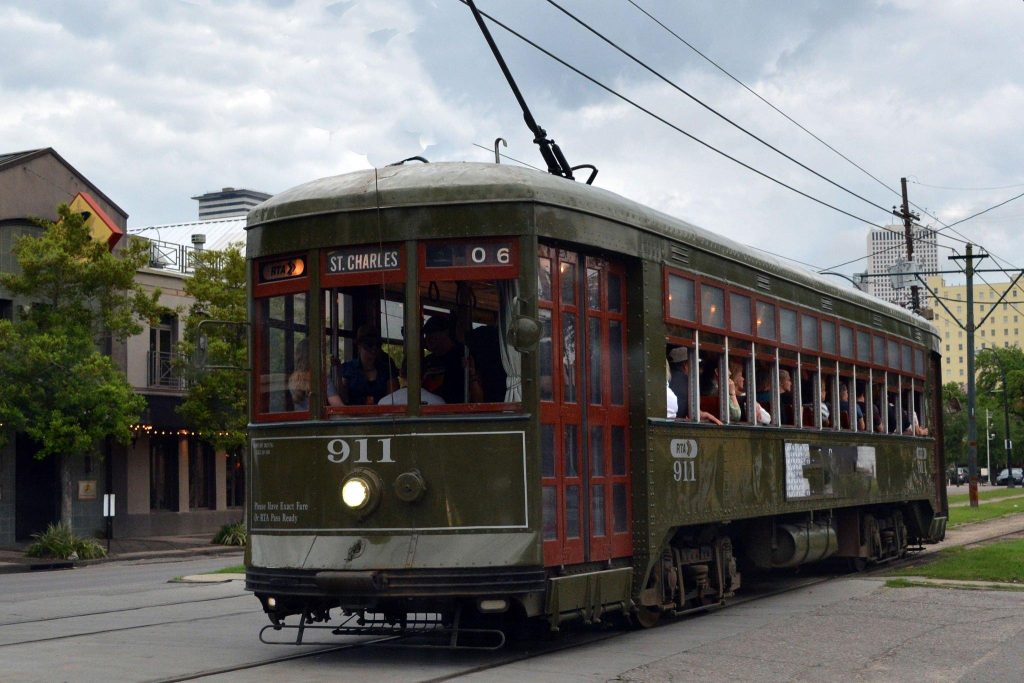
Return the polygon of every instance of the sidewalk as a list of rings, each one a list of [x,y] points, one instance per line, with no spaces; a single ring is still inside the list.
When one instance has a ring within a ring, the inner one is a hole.
[[[79,567],[103,562],[161,558],[172,559],[186,559],[198,556],[211,555],[239,555],[238,561],[241,562],[242,547],[217,545],[211,544],[212,534],[200,535],[151,537],[128,539],[111,539],[108,557],[96,560],[58,560],[51,558],[31,558],[24,555],[24,549],[28,543],[12,547],[0,547],[0,574],[24,572],[36,570]],[[106,549],[106,540],[99,543]]]

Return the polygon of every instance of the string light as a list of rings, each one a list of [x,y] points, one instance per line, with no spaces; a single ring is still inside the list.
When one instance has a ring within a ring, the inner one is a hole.
[[[147,424],[132,424],[129,428],[136,436],[140,435],[153,436],[194,436],[198,437],[221,436],[221,437],[228,436],[232,433],[226,431],[206,432],[184,428],[176,430],[163,430],[155,429],[153,425]]]

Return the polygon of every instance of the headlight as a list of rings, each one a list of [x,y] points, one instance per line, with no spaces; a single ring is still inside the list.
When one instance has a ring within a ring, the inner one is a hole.
[[[354,510],[358,510],[364,508],[369,501],[371,492],[369,483],[361,477],[353,476],[348,479],[342,486],[342,499],[345,505]]]
[[[343,480],[341,484],[341,498],[344,505],[349,511],[354,513],[360,518],[367,516],[376,508],[380,501],[382,488],[382,484],[378,475],[370,470],[361,468],[352,471]]]

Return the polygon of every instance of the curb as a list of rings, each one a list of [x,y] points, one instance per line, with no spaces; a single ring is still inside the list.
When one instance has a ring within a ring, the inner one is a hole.
[[[102,558],[87,560],[65,560],[41,558],[25,558],[13,562],[0,560],[0,574],[27,573],[43,571],[67,570],[112,562],[154,559],[165,559],[169,561],[181,561],[196,557],[237,554],[245,552],[242,546],[200,546],[188,548],[118,553]]]

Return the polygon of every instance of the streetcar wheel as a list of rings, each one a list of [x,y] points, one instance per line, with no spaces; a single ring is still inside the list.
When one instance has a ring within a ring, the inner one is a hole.
[[[856,557],[847,559],[848,568],[851,573],[861,573],[865,571],[867,567],[867,562],[866,558],[860,557]]]
[[[662,613],[661,610],[641,606],[636,609],[635,616],[635,620],[639,627],[646,629],[654,627],[659,621]]]

